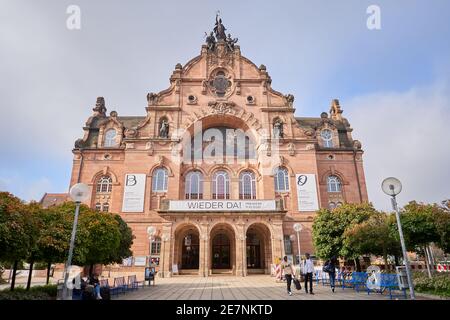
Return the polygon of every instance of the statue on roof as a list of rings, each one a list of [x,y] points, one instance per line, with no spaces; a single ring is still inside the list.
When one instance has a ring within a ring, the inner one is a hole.
[[[205,33],[206,37],[206,42],[208,49],[208,50],[213,51],[215,47],[216,43],[216,39],[215,39],[214,34],[212,31],[209,36],[206,32]]]
[[[219,17],[219,11],[216,15],[216,21],[214,29],[214,32],[218,41],[222,40],[226,40],[226,35],[225,31],[226,29],[222,23],[222,19],[220,18]]]
[[[228,35],[225,41],[226,41],[228,50],[230,51],[234,51],[235,44],[237,43],[238,39],[239,38],[234,38],[234,40],[231,36],[231,34],[228,34]]]
[[[93,108],[93,111],[97,114],[101,116],[106,116],[106,112],[107,110],[105,106],[105,99],[102,97],[97,97],[96,104],[95,108]]]

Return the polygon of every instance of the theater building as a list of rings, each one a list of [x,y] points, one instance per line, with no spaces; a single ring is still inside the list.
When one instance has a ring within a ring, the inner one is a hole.
[[[242,55],[236,39],[225,37],[219,21],[198,55],[184,65],[177,63],[170,77],[170,86],[161,92],[147,94],[147,104],[142,116],[122,116],[112,110],[108,115],[106,101],[100,97],[84,127],[84,137],[75,141],[71,186],[79,182],[88,184],[93,192],[86,204],[99,211],[119,213],[134,232],[133,256],[123,264],[133,266],[145,266],[155,262],[161,276],[176,274],[197,274],[202,276],[223,273],[245,276],[252,273],[270,273],[272,264],[283,255],[298,255],[297,235],[292,226],[301,222],[300,242],[301,254],[314,252],[312,241],[312,223],[316,210],[323,207],[335,207],[347,202],[358,203],[368,200],[363,167],[361,143],[353,139],[350,124],[343,116],[338,100],[333,100],[328,113],[324,112],[317,118],[295,116],[294,96],[273,90],[265,65],[258,66]],[[148,235],[148,227],[154,227],[154,235]]]

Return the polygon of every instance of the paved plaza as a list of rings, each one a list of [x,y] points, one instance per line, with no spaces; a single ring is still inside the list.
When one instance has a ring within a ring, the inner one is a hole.
[[[156,278],[156,286],[147,286],[136,291],[127,293],[114,299],[133,300],[286,300],[389,300],[389,296],[371,293],[369,296],[366,291],[359,293],[352,289],[336,288],[335,293],[332,293],[330,287],[314,283],[314,295],[304,293],[303,285],[301,290],[296,290],[292,284],[292,296],[287,295],[286,282],[276,282],[274,277],[266,275],[254,275],[246,277],[226,276],[219,275],[209,277],[187,276],[177,276],[169,278]]]

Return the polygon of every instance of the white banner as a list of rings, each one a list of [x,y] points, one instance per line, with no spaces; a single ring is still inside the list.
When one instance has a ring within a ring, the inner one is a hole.
[[[171,200],[169,203],[169,211],[276,211],[276,204],[275,200]]]
[[[122,212],[143,212],[144,210],[145,189],[146,181],[146,174],[126,174],[125,178],[124,189],[123,203]]]
[[[298,199],[298,211],[315,211],[319,209],[317,190],[316,183],[316,178],[314,174],[296,174],[297,195]]]

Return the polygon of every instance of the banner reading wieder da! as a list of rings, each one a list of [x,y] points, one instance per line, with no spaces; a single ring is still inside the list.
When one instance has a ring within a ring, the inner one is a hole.
[[[316,182],[316,178],[314,174],[296,174],[297,195],[298,199],[298,207],[299,211],[315,211],[319,209],[317,190]]]
[[[125,177],[124,188],[124,192],[122,212],[143,212],[144,210],[145,189],[146,181],[146,174],[126,174]]]

